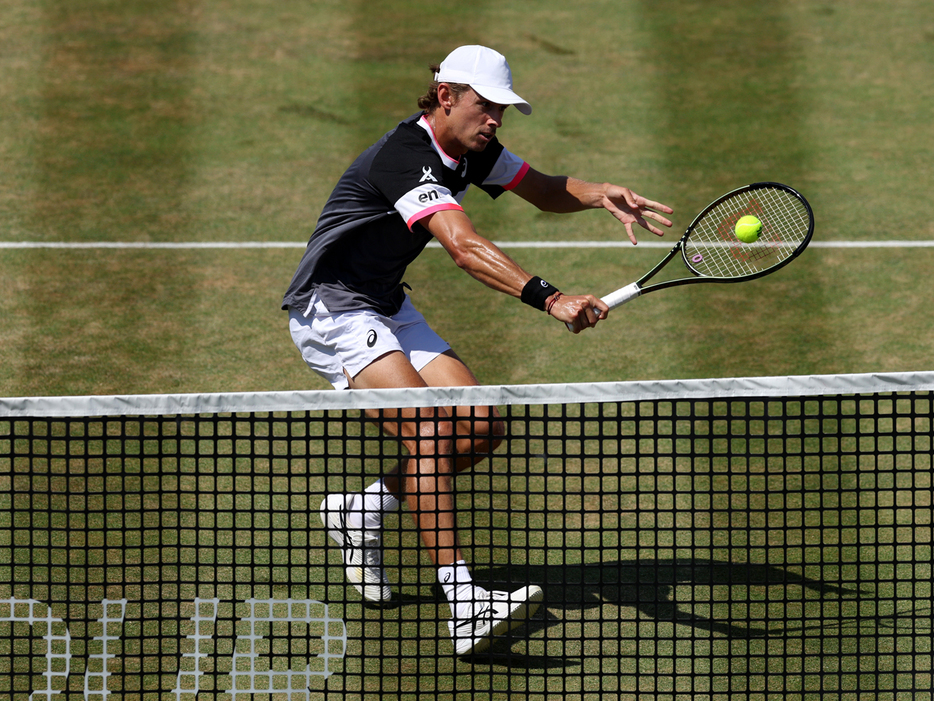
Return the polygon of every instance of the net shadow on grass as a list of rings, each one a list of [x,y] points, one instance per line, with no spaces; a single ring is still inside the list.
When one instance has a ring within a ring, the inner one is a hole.
[[[538,582],[545,592],[543,608],[545,615],[538,614],[524,627],[496,642],[488,651],[468,658],[473,662],[499,664],[514,668],[543,669],[577,666],[580,660],[554,657],[521,655],[509,650],[517,639],[540,636],[551,627],[564,624],[563,612],[594,610],[608,605],[637,610],[636,614],[624,617],[626,622],[650,621],[680,625],[735,640],[788,636],[803,632],[807,625],[804,621],[754,620],[737,621],[704,615],[692,610],[691,602],[679,602],[672,597],[676,586],[702,586],[753,587],[782,586],[803,589],[822,600],[854,599],[859,591],[802,576],[777,566],[696,559],[661,560],[643,559],[589,564],[522,568],[529,581]],[[517,587],[515,568],[495,568],[477,571],[476,580],[485,586],[498,589]]]

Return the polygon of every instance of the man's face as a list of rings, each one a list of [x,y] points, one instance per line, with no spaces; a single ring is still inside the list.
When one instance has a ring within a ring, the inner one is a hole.
[[[497,129],[502,126],[504,113],[508,106],[490,102],[471,89],[456,100],[451,110],[449,124],[453,134],[462,148],[461,154],[470,151],[483,151],[496,134]]]

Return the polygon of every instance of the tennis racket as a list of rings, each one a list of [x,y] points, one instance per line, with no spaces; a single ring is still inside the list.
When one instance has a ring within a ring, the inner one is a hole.
[[[649,292],[694,283],[733,283],[756,279],[780,269],[802,253],[812,238],[814,226],[813,213],[809,204],[802,195],[790,187],[775,182],[760,182],[741,187],[718,198],[697,215],[681,238],[666,256],[650,271],[640,279],[603,297],[603,301],[612,309]],[[743,243],[736,237],[734,228],[738,220],[745,215],[753,215],[762,222],[762,231],[754,243]],[[679,253],[691,276],[650,284],[646,284]]]

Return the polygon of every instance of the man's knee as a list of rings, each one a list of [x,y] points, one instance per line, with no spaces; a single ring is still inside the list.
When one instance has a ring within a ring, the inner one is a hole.
[[[412,445],[409,451],[414,457],[425,458],[439,458],[450,457],[454,452],[455,426],[449,415],[441,408],[424,408],[419,411],[419,419],[417,423],[417,439],[410,441]]]
[[[495,409],[484,411],[482,415],[475,415],[461,420],[457,435],[464,436],[469,436],[473,444],[474,450],[478,452],[493,452],[503,443],[506,432],[506,424],[499,416]]]
[[[491,448],[491,451],[495,451],[503,442],[505,440],[506,430],[505,422],[497,416],[490,423],[489,440]]]

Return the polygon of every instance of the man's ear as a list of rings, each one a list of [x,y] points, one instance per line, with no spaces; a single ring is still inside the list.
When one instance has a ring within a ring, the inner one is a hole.
[[[449,111],[453,106],[456,101],[456,96],[447,83],[440,83],[437,90],[437,96],[439,105],[446,111]]]

